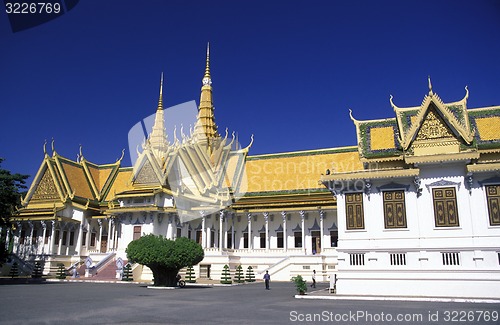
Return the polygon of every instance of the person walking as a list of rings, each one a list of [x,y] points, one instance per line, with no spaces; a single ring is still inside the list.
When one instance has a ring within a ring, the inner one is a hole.
[[[265,282],[265,284],[266,290],[270,290],[269,286],[270,280],[270,276],[267,270],[266,273],[263,278]]]
[[[313,270],[312,281],[311,287],[316,288],[316,272],[317,271]]]

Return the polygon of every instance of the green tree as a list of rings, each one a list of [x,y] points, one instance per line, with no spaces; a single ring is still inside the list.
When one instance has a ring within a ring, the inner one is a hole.
[[[17,262],[14,262],[11,267],[9,274],[10,277],[15,278],[13,277],[18,277],[19,275],[19,271]]]
[[[124,266],[123,270],[122,281],[133,281],[133,275],[130,263],[128,263]]]
[[[65,265],[63,263],[59,263],[57,264],[58,268],[56,274],[56,278],[59,279],[65,279],[66,277],[66,272]]]
[[[0,226],[1,230],[0,235],[0,266],[4,263],[9,252],[9,251],[6,247],[6,241],[7,233],[11,231],[11,219],[16,207],[20,205],[21,190],[25,189],[25,180],[29,177],[28,175],[14,174],[7,170],[1,168],[1,163],[5,160],[0,157]]]
[[[43,270],[42,263],[39,261],[35,261],[34,268],[32,272],[32,278],[41,278],[43,274]]]
[[[191,265],[187,268],[186,272],[186,276],[185,279],[187,283],[196,283],[196,279],[194,269],[192,265]]]
[[[243,271],[243,269],[241,265],[238,265],[237,269],[236,267],[235,275],[234,279],[236,283],[244,283],[245,281]]]
[[[150,234],[130,242],[126,250],[128,260],[132,263],[138,263],[146,266],[150,268],[154,277],[154,286],[167,286],[172,287],[176,286],[176,277],[180,269],[191,265],[195,265],[202,261],[204,257],[204,252],[202,247],[197,243],[185,237],[178,237],[175,241],[167,239],[162,236],[158,236]]]
[[[232,284],[232,283],[229,266],[226,264],[223,268],[222,274],[220,282],[222,283],[220,284]]]
[[[253,270],[253,269],[250,265],[247,269],[246,277],[245,281],[250,282],[255,282],[255,276]]]

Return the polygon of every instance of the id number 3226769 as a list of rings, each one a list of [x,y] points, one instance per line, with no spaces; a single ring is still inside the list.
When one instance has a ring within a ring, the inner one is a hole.
[[[57,2],[29,2],[31,3],[25,2],[5,2],[6,14],[59,14],[61,11],[61,4]]]

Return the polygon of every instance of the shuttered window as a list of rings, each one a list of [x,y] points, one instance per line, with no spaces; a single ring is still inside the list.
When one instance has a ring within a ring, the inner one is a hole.
[[[435,227],[454,227],[459,226],[459,219],[457,206],[456,193],[456,189],[453,187],[446,188],[434,188],[432,191],[433,195],[433,199],[435,222]]]
[[[358,229],[364,229],[364,225],[363,202],[363,193],[345,193],[346,201],[346,216],[347,230]]]
[[[405,195],[403,190],[397,190],[395,191],[384,191],[383,194],[384,216],[384,223],[386,229],[400,228],[407,228],[405,205]]]

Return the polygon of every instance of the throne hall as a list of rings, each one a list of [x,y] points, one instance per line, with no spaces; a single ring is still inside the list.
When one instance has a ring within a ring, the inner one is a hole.
[[[374,120],[359,120],[351,116],[357,141],[353,146],[250,156],[253,136],[243,148],[228,131],[221,132],[215,120],[209,54],[208,50],[196,122],[188,134],[169,140],[165,129],[162,78],[154,124],[138,153],[134,166],[122,166],[122,159],[101,166],[86,159],[81,150],[77,160],[72,160],[57,153],[53,142],[49,153],[45,145],[40,167],[17,213],[8,239],[14,246],[13,252],[23,261],[44,261],[44,273],[54,273],[58,262],[70,269],[86,269],[85,277],[99,276],[100,271],[114,266],[117,259],[127,260],[125,250],[130,242],[146,234],[162,235],[168,238],[187,237],[200,243],[206,252],[203,261],[195,267],[196,278],[220,279],[224,265],[228,265],[233,275],[237,266],[252,267],[258,280],[267,270],[273,280],[287,281],[299,274],[309,281],[315,269],[317,282],[337,278],[337,294],[478,297],[500,297],[500,106],[467,108],[469,92],[466,88],[464,97],[456,102],[444,103],[433,89],[429,78],[427,91],[420,106],[398,107],[391,96],[391,111],[379,107],[380,115],[391,113],[393,117]],[[151,280],[152,274],[149,268],[134,264],[132,269],[135,280]]]

